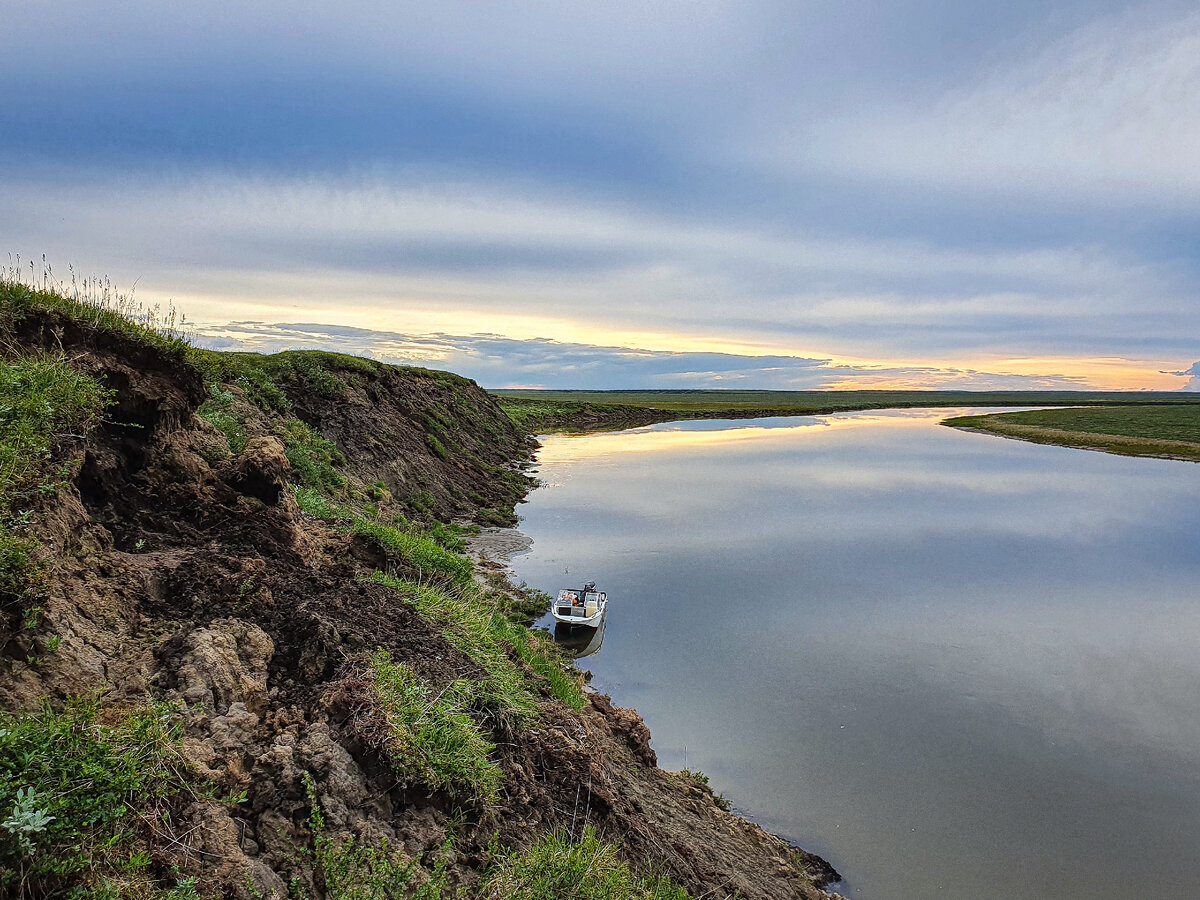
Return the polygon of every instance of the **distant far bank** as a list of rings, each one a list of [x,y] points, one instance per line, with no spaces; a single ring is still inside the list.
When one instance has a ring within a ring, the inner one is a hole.
[[[910,390],[791,391],[755,390],[491,390],[503,408],[518,425],[533,433],[606,430],[634,427],[668,421],[705,418],[740,418],[828,414],[848,411],[896,408],[1060,406],[1064,407],[1126,407],[1187,410],[1200,422],[1200,393],[1129,391],[932,391]],[[1138,432],[1124,437],[1163,440],[1152,426],[1149,433]],[[1132,416],[1127,426],[1136,430],[1143,417]],[[972,424],[968,426],[1001,433],[998,429]]]
[[[976,416],[964,416],[947,419],[942,423],[952,427],[974,430],[1027,441],[1133,456],[1143,456],[1200,462],[1200,404],[1143,403],[1082,408],[1047,409]]]

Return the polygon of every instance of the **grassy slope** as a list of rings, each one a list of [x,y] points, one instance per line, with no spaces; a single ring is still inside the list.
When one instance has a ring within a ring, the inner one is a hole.
[[[971,406],[1123,405],[1198,404],[1200,396],[1174,392],[958,391],[738,391],[716,390],[673,391],[526,391],[493,390],[509,417],[522,427],[537,431],[572,427],[572,423],[609,415],[617,424],[631,409],[664,411],[661,420],[695,418],[805,415],[869,409]]]
[[[953,427],[970,428],[1034,442],[1097,450],[1125,455],[1152,456],[1200,461],[1200,403],[1194,402],[1166,405],[1143,404],[1111,407],[1055,409],[950,418],[943,423]]]
[[[380,546],[394,571],[412,570],[419,584],[377,573],[379,580],[453,640],[486,674],[478,685],[463,680],[434,698],[430,686],[381,648],[364,666],[366,702],[381,718],[380,734],[398,772],[470,795],[494,799],[501,778],[486,730],[494,718],[529,723],[543,715],[540,686],[576,711],[584,705],[577,675],[550,641],[510,618],[522,617],[475,582],[455,526],[434,521],[421,526],[380,510],[387,491],[355,489],[339,470],[346,462],[338,447],[295,418],[281,385],[298,382],[309,391],[340,389],[339,373],[379,369],[379,363],[334,354],[294,353],[267,357],[196,350],[170,330],[132,321],[124,308],[106,309],[0,279],[0,325],[7,331],[34,310],[53,310],[96,329],[152,346],[204,374],[212,395],[199,412],[225,439],[213,462],[239,455],[252,419],[274,417],[298,482],[291,487],[305,511],[363,535]],[[167,829],[167,803],[176,793],[206,790],[175,754],[180,733],[174,710],[149,706],[116,715],[95,701],[65,710],[0,711],[0,830],[0,890],[92,897],[135,897],[150,900],[197,900],[196,879],[152,874],[147,830]],[[110,392],[72,367],[66,356],[30,355],[6,339],[0,342],[0,586],[6,612],[29,614],[39,595],[30,517],[16,515],[25,492],[49,493],[65,486],[77,464],[65,442],[81,442],[98,419]],[[618,900],[688,896],[663,877],[644,880],[615,860],[615,847],[588,834],[579,845],[550,834],[524,852],[496,848],[490,885],[519,881],[521,896],[550,896],[563,884],[587,884],[593,896]],[[417,888],[412,863],[387,847],[334,841],[313,825],[316,841],[309,859],[330,897],[443,897],[441,869]],[[229,388],[235,384],[249,402],[239,414]],[[415,376],[462,381],[451,374],[411,370]],[[609,866],[599,873],[591,863],[603,858]],[[314,802],[314,821],[324,825]]]

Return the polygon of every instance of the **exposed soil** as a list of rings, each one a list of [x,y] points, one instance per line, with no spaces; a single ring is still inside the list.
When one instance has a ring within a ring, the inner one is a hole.
[[[197,770],[246,801],[236,805],[196,798],[181,813],[178,844],[160,852],[155,865],[197,875],[206,895],[285,897],[292,878],[313,898],[325,896],[301,851],[311,845],[305,777],[311,777],[331,832],[374,842],[386,838],[412,858],[430,861],[451,834],[450,886],[472,893],[489,858],[490,841],[522,847],[550,829],[593,824],[635,867],[663,869],[695,897],[820,898],[835,871],[729,812],[702,786],[659,770],[642,719],[594,693],[581,714],[546,696],[538,724],[518,734],[494,734],[505,783],[498,806],[463,808],[448,797],[399,783],[385,760],[364,743],[350,718],[353,658],[381,646],[436,686],[481,673],[392,591],[361,579],[382,564],[375,546],[302,513],[287,487],[289,464],[279,440],[260,427],[237,457],[212,463],[216,430],[193,413],[207,396],[201,377],[177,358],[48,314],[28,317],[16,337],[26,347],[58,350],[116,390],[116,404],[86,442],[65,439],[59,456],[78,459],[66,487],[40,503],[33,516],[52,576],[41,630],[5,626],[0,636],[0,704],[11,711],[74,696],[102,696],[105,705],[171,699],[184,704],[186,754]],[[380,483],[399,508],[421,491],[432,514],[445,518],[490,509],[507,513],[531,483],[522,473],[533,447],[482,390],[466,380],[392,367],[344,375],[345,393],[331,398],[289,389],[292,413],[336,443],[346,457],[345,471],[356,485]],[[436,419],[442,452],[430,443],[430,419]],[[57,651],[44,653],[48,633],[62,637]]]

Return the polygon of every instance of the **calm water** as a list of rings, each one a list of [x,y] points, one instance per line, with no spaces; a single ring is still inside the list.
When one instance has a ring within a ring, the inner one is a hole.
[[[617,434],[545,437],[539,475],[545,483],[520,510],[534,549],[513,561],[518,576],[547,591],[594,578],[612,599],[602,649],[581,662],[616,702],[639,709],[652,731],[661,766],[702,769],[737,808],[831,860],[848,878],[840,890],[855,898],[1102,898],[1148,894],[1176,899],[1200,894],[1200,466],[1033,445],[938,427],[947,411],[908,411],[799,419],[676,424]]]

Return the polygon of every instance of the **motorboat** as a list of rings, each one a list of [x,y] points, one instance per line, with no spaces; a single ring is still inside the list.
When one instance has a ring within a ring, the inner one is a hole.
[[[595,582],[589,582],[581,589],[564,589],[559,591],[552,607],[552,613],[556,622],[566,625],[593,628],[599,626],[603,619],[607,608],[606,592],[596,590]]]

